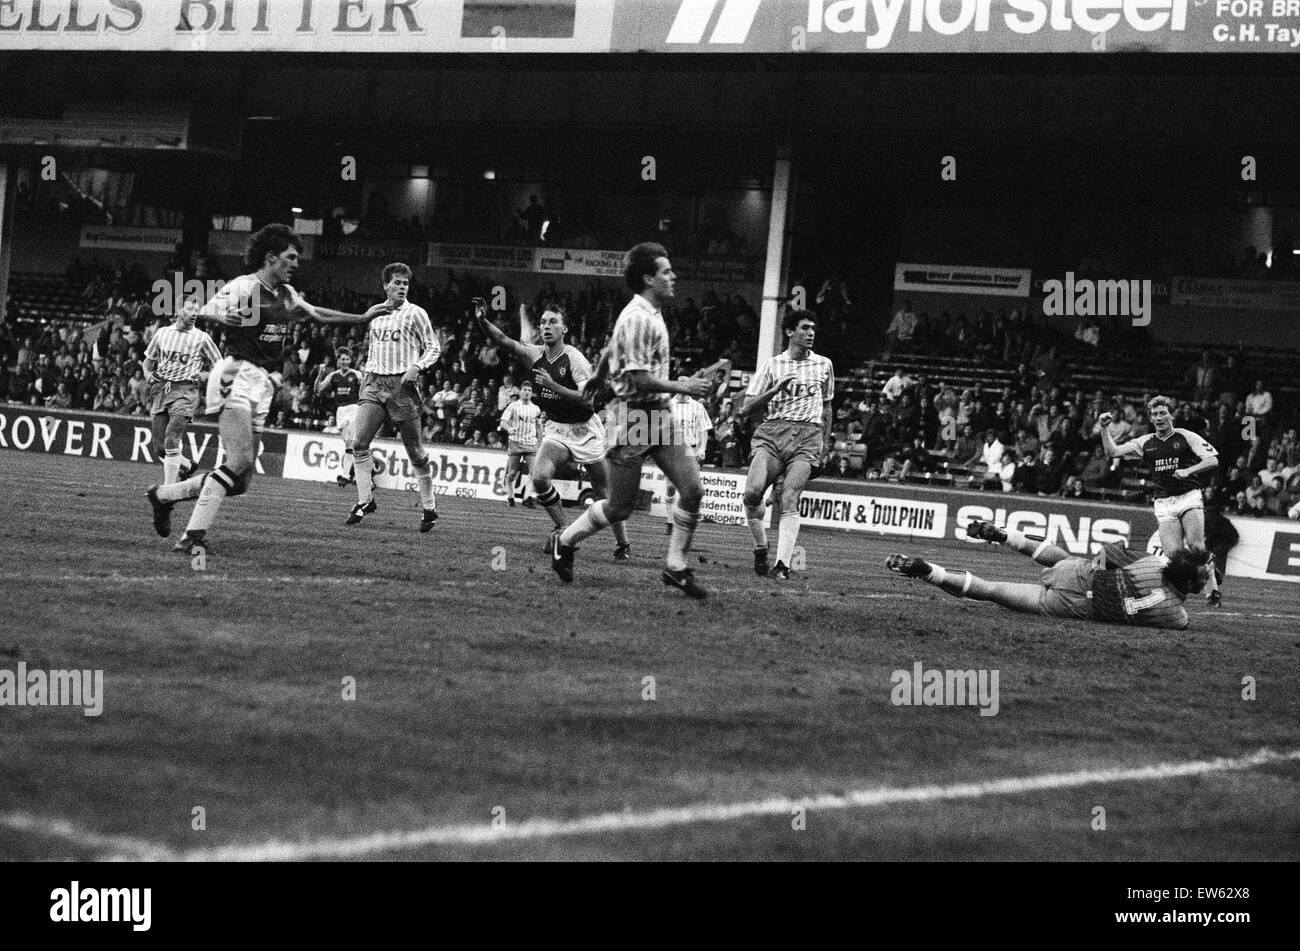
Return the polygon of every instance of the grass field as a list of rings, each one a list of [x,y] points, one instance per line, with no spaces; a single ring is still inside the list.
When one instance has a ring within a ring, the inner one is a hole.
[[[696,604],[661,586],[662,523],[640,512],[631,523],[635,560],[617,565],[607,533],[583,545],[575,584],[561,586],[543,555],[545,513],[444,497],[435,531],[420,536],[415,495],[380,492],[380,511],[355,530],[342,525],[352,495],[322,484],[264,479],[222,509],[204,572],[152,533],[143,492],[158,468],[4,451],[0,479],[8,515],[0,526],[0,668],[103,668],[104,714],[94,719],[73,708],[0,707],[0,859],[348,857],[390,859],[1293,859],[1300,856],[1300,759],[1179,774],[1104,772],[1300,750],[1300,587],[1230,579],[1220,613],[1195,602],[1188,632],[1161,632],[1023,616],[949,597],[883,571],[885,556],[900,549],[998,578],[1034,580],[1036,567],[1012,552],[804,530],[809,571],[785,583],[753,576],[744,528],[704,526],[697,536],[698,576],[716,595]],[[892,705],[890,673],[921,661],[927,668],[1000,670],[1000,711]],[[827,795],[805,811],[805,829],[792,828],[792,799]],[[947,787],[1071,773],[1035,784]],[[1241,699],[1244,675],[1257,679],[1257,700]],[[356,678],[356,700],[343,700],[343,677]],[[205,830],[190,827],[193,807],[205,810]],[[1094,830],[1094,806],[1105,808],[1106,830]],[[656,700],[643,700],[644,678],[653,676]]]

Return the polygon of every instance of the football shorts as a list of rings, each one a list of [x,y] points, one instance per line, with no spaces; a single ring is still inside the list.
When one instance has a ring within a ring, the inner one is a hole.
[[[199,398],[199,388],[197,382],[189,381],[156,381],[153,386],[152,393],[151,415],[166,415],[170,417],[179,417],[192,418],[197,411]]]
[[[338,405],[335,412],[336,424],[344,441],[351,441],[355,435],[355,423],[359,407],[358,403]]]
[[[824,430],[820,423],[799,422],[781,419],[771,419],[763,422],[754,433],[751,440],[751,461],[759,451],[765,451],[785,465],[802,458],[811,466],[816,465],[822,456],[824,445]]]
[[[1094,569],[1091,560],[1071,557],[1043,570],[1041,581],[1042,589],[1039,601],[1040,612],[1048,617],[1086,619],[1092,618],[1092,606],[1089,594]]]
[[[1202,493],[1198,488],[1178,495],[1154,499],[1154,506],[1155,516],[1159,522],[1178,522],[1185,513],[1192,510],[1204,508]]]
[[[265,370],[250,362],[232,357],[225,357],[214,366],[209,377],[206,392],[206,407],[209,414],[215,413],[225,408],[236,408],[251,412],[254,432],[261,432],[270,409],[275,388],[271,378]]]
[[[403,385],[403,374],[385,375],[367,373],[363,379],[359,399],[363,403],[374,403],[384,407],[391,421],[395,423],[420,419],[421,405],[418,392],[414,384]]]
[[[586,465],[598,463],[606,458],[607,451],[605,427],[599,418],[594,415],[586,421],[578,423],[563,423],[548,419],[543,428],[542,446],[548,442],[562,446],[569,454],[575,463]]]

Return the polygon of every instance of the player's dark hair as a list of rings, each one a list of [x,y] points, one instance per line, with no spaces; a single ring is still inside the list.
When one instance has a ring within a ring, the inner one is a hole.
[[[1198,593],[1203,590],[1206,582],[1199,577],[1199,568],[1209,563],[1210,556],[1208,551],[1179,550],[1172,555],[1162,572],[1162,579],[1185,596],[1189,593]]]
[[[1169,398],[1161,395],[1152,398],[1147,404],[1147,411],[1149,415],[1157,406],[1163,406],[1167,408],[1172,415],[1175,409],[1173,401]]]
[[[813,322],[816,326],[817,319],[816,314],[807,310],[791,310],[784,317],[782,321],[782,331],[789,333],[795,331],[800,323],[805,320]]]
[[[627,254],[625,261],[624,276],[626,285],[636,294],[644,290],[643,277],[648,276],[652,277],[658,272],[657,258],[669,256],[667,251],[660,243],[644,242],[633,247]]]
[[[348,346],[342,346],[337,348],[335,353],[336,359],[342,355],[346,355],[350,358],[353,357],[353,352]]]
[[[519,384],[519,389],[521,390],[526,387],[532,390],[533,386],[532,382],[526,379]]]
[[[383,269],[382,276],[382,282],[385,286],[395,274],[404,274],[410,280],[413,275],[412,269],[404,263],[400,262],[396,262],[388,265]]]
[[[568,316],[563,306],[554,302],[547,302],[542,309],[542,314],[549,312],[557,314],[561,319],[565,326],[566,330],[568,329]]]
[[[245,261],[246,266],[251,270],[260,270],[264,264],[267,254],[279,255],[292,246],[301,253],[304,248],[303,240],[290,228],[283,224],[274,223],[263,227],[251,237]]]

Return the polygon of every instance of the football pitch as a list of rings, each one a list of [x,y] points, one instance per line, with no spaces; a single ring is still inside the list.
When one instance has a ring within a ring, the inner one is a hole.
[[[608,532],[581,546],[574,585],[561,585],[542,550],[549,526],[545,513],[443,496],[435,530],[420,536],[415,494],[379,491],[379,512],[354,529],[342,525],[355,493],[316,483],[263,479],[222,507],[203,571],[152,532],[144,490],[161,468],[6,451],[0,454],[0,485],[8,512],[0,528],[0,668],[103,670],[103,713],[89,718],[79,707],[0,707],[0,859],[362,859],[395,860],[626,859],[1296,860],[1300,849],[1300,587],[1229,578],[1221,611],[1190,601],[1191,629],[1169,632],[1047,619],[956,599],[884,571],[886,555],[899,550],[1001,580],[1035,581],[1035,565],[1003,549],[803,530],[808,570],[785,583],[754,576],[745,528],[702,525],[692,558],[713,598],[693,603],[660,584],[664,523],[640,511],[631,520],[632,562],[614,563]],[[978,706],[895,705],[892,673],[925,669],[998,671],[997,715],[981,716]],[[186,502],[173,515],[178,534],[190,510]]]

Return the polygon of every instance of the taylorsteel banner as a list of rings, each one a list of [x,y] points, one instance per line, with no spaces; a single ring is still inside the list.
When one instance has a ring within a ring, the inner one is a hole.
[[[499,0],[0,0],[0,49],[139,51],[397,53],[681,52],[822,53],[903,52],[934,53],[1076,53],[1118,51],[1179,52],[1291,52],[1300,49],[1300,4],[1295,0],[533,0],[510,2]]]

